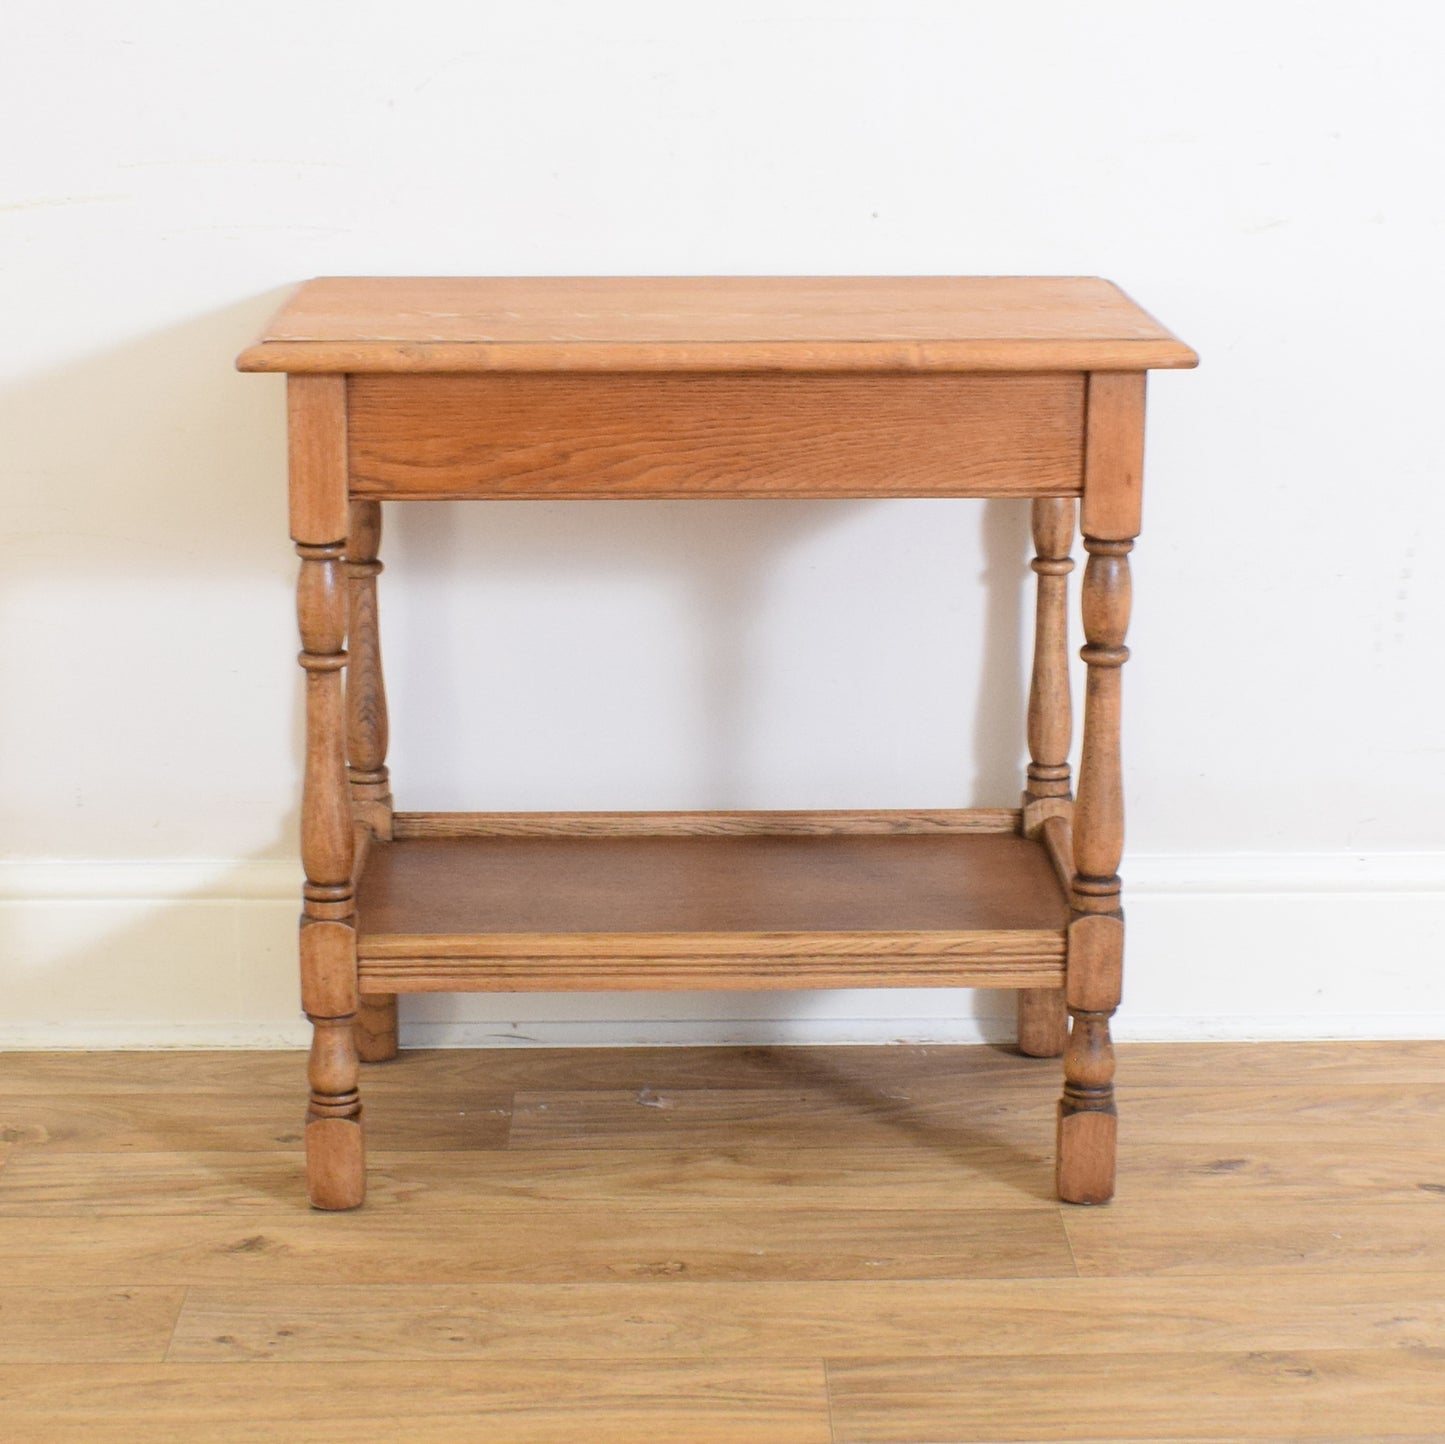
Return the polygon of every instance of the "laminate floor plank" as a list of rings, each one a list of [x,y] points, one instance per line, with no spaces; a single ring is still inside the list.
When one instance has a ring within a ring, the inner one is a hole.
[[[0,1054],[0,1439],[312,1441],[344,1427],[349,1439],[828,1440],[828,1403],[837,1440],[1202,1444],[1279,1438],[1302,1444],[1440,1444],[1445,1423],[1445,1043],[1120,1045],[1120,1194],[1106,1209],[1061,1208],[1052,1199],[1053,1114],[1061,1065],[989,1047],[421,1051],[362,1071],[371,1167],[369,1205],[355,1214],[318,1214],[305,1205],[300,1142],[305,1066],[302,1053]]]
[[[780,1088],[722,1089],[555,1090],[515,1093],[509,1148],[674,1146],[681,1141],[744,1142],[795,1149],[831,1145],[842,1128],[860,1148],[885,1148],[930,1142],[942,1148],[988,1139],[1051,1144],[1059,1086],[1053,1078],[1022,1076],[974,1087],[934,1080],[867,1086],[851,1081]],[[1328,1088],[1283,1083],[1200,1088],[1119,1086],[1120,1139],[1138,1144],[1170,1143],[1185,1133],[1212,1140],[1248,1140],[1261,1133],[1271,1140],[1410,1138],[1424,1159],[1445,1171],[1445,1087],[1353,1083]],[[1435,1136],[1421,1136],[1421,1125],[1435,1125]]]
[[[23,1288],[0,1283],[0,1363],[94,1362],[98,1363],[163,1362],[179,1315],[186,1290],[179,1287],[101,1287],[59,1283]]]
[[[1104,1368],[1094,1357],[973,1357],[830,1362],[828,1373],[834,1437],[838,1444],[913,1444],[919,1441],[1158,1440],[1291,1440],[1343,1430],[1421,1432],[1440,1429],[1445,1409],[1445,1349],[1251,1351],[1246,1353],[1136,1354],[1115,1358]]]
[[[400,1079],[375,1088],[362,1078],[369,1144],[382,1151],[578,1147],[771,1146],[787,1150],[835,1146],[842,1127],[861,1150],[928,1144],[942,1148],[1014,1143],[1031,1152],[1051,1145],[1058,1081],[1034,1071],[984,1084],[838,1078],[785,1087],[592,1089],[510,1093],[428,1089]],[[1170,1142],[1186,1131],[1202,1140],[1317,1139],[1326,1146],[1347,1138],[1367,1145],[1387,1137],[1410,1145],[1439,1173],[1445,1165],[1445,1087],[1351,1084],[1325,1089],[1285,1083],[1232,1088],[1119,1088],[1121,1138],[1139,1144]],[[12,1149],[90,1152],[273,1150],[300,1143],[305,1096],[299,1088],[288,1094],[140,1092],[0,1096],[0,1133]]]
[[[321,1371],[286,1364],[214,1365],[0,1367],[0,1411],[8,1444],[85,1440],[89,1444],[147,1441],[217,1444],[308,1444],[335,1437],[361,1444],[456,1444],[460,1440],[485,1440],[489,1444],[557,1444],[557,1440],[586,1439],[589,1444],[636,1444],[640,1440],[685,1440],[699,1444],[829,1444],[823,1369],[818,1362],[758,1361],[612,1363],[604,1371],[585,1363],[507,1361],[499,1365],[480,1362],[337,1365]]]
[[[1191,1199],[1164,1208],[1150,1198],[1118,1199],[1106,1209],[1061,1209],[1080,1274],[1091,1277],[1153,1275],[1231,1275],[1241,1277],[1271,1273],[1346,1270],[1361,1273],[1431,1272],[1445,1270],[1445,1196],[1431,1193],[1417,1206],[1324,1201],[1312,1203],[1268,1197]]]
[[[601,1208],[688,1205],[711,1210],[889,1210],[897,1208],[956,1211],[1019,1209],[1055,1212],[1052,1159],[1046,1145],[1031,1154],[1002,1146],[896,1151],[889,1164],[889,1188],[880,1188],[876,1160],[843,1146],[794,1152],[748,1145],[716,1148],[369,1152],[367,1177],[369,1206],[447,1218],[484,1217],[495,1211],[530,1210],[540,1204],[567,1203]],[[231,1213],[260,1210],[307,1214],[301,1152],[189,1151],[87,1154],[33,1150],[0,1175],[0,1217],[88,1217]]]
[[[236,1091],[227,1093],[63,1092],[51,1097],[28,1094],[0,1098],[0,1127],[21,1151],[40,1149],[50,1152],[270,1151],[301,1144],[306,1098],[304,1083],[289,1093]],[[422,1096],[409,1089],[405,1097],[366,1096],[364,1105],[368,1139],[375,1148],[440,1149],[484,1149],[504,1145],[510,1125],[511,1093],[489,1093]]]
[[[745,1144],[791,1150],[835,1146],[842,1131],[859,1150],[927,1145],[944,1150],[1013,1138],[1021,1148],[1052,1146],[1053,1116],[1058,1090],[1051,1081],[1008,1082],[970,1095],[961,1090],[945,1090],[929,1097],[903,1086],[890,1095],[854,1088],[801,1086],[781,1089],[561,1090],[516,1094],[508,1146],[514,1149],[675,1147],[682,1142],[706,1142],[718,1147]]]
[[[148,1217],[23,1217],[6,1220],[7,1276],[12,1282],[43,1284],[83,1265],[88,1281],[99,1283],[181,1284],[291,1281],[297,1283],[468,1281],[584,1282],[635,1279],[1023,1278],[1075,1275],[1072,1257],[1056,1210],[922,1211],[636,1208],[554,1205],[451,1220],[442,1215],[377,1208],[348,1214],[290,1213]]]
[[[616,1207],[689,1204],[712,1209],[891,1209],[901,1206],[929,1210],[1054,1209],[1053,1162],[1046,1138],[1029,1151],[1001,1140],[941,1145],[927,1140],[888,1149],[887,1188],[881,1188],[876,1157],[866,1149],[838,1145],[796,1150],[730,1141],[726,1146],[389,1151],[371,1150],[368,1162],[368,1196],[373,1207],[419,1209],[456,1218],[552,1203]],[[1248,1137],[1201,1139],[1190,1132],[1168,1143],[1126,1141],[1115,1208],[1122,1213],[1143,1199],[1168,1208],[1233,1207],[1249,1201],[1438,1207],[1445,1194],[1445,1168],[1422,1154],[1409,1135],[1393,1133],[1370,1144],[1317,1145],[1309,1139]],[[155,1215],[261,1211],[307,1213],[300,1151],[71,1152],[30,1149],[0,1172],[0,1217]]]
[[[296,1286],[288,1284],[210,1285],[189,1290],[168,1359],[197,1362],[497,1359],[692,1359],[802,1357],[852,1358],[978,1355],[1095,1356],[1100,1369],[1148,1344],[1150,1354],[1356,1348],[1367,1338],[1375,1347],[1445,1349],[1445,1273],[1398,1276],[1304,1275],[1243,1284],[1235,1278],[671,1283]]]
[[[1403,1126],[1380,1130],[1370,1138],[1301,1135],[1285,1127],[1277,1133],[1259,1130],[1226,1137],[1223,1130],[1210,1136],[1191,1130],[1170,1141],[1128,1140],[1120,1155],[1118,1205],[1122,1210],[1145,1198],[1157,1207],[1191,1207],[1211,1201],[1225,1209],[1245,1200],[1294,1201],[1327,1205],[1355,1204],[1376,1207],[1398,1204],[1435,1204],[1445,1193],[1445,1152],[1422,1147],[1418,1129]]]

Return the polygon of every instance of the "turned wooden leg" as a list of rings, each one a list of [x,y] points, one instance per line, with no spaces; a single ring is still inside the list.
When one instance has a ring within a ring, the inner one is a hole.
[[[306,879],[299,941],[303,1007],[313,1026],[305,1136],[308,1191],[314,1207],[346,1210],[363,1203],[364,1152],[355,1029],[357,998],[353,822],[346,767],[346,711],[343,691],[348,606],[343,564],[345,553],[345,378],[321,375],[289,377],[292,533],[301,562],[296,598],[305,682],[306,746],[301,822],[301,854]]]
[[[1088,665],[1079,784],[1073,819],[1073,916],[1068,936],[1067,1001],[1072,1023],[1065,1058],[1065,1083],[1058,1116],[1057,1182],[1060,1199],[1073,1203],[1106,1203],[1114,1193],[1117,1120],[1114,1098],[1114,1056],[1108,1023],[1120,1000],[1124,928],[1118,867],[1124,843],[1120,741],[1121,667],[1129,655],[1124,643],[1130,609],[1129,540],[1098,539],[1085,534],[1084,545],[1089,557],[1084,576],[1082,606],[1086,644],[1080,654]]]
[[[1024,835],[1036,837],[1048,817],[1068,817],[1072,811],[1069,753],[1073,729],[1067,650],[1067,578],[1074,566],[1070,551],[1075,529],[1075,501],[1071,498],[1036,498],[1032,504],[1032,534],[1036,554],[1030,566],[1037,576],[1035,639],[1028,708],[1028,743],[1030,758],[1022,803]],[[1020,990],[1017,1000],[1018,1046],[1025,1055],[1036,1057],[1056,1057],[1064,1052],[1068,1028],[1064,988]]]
[[[297,605],[303,648],[299,660],[306,673],[306,758],[302,813],[302,857],[306,878],[300,940],[303,1006],[315,1029],[308,1073],[311,1087],[305,1134],[309,1193],[318,1208],[343,1209],[360,1205],[365,1191],[358,1062],[354,1033],[357,1005],[354,915],[352,818],[345,771],[342,671],[345,665],[345,595],[340,575],[341,543],[323,546],[297,544],[302,561]]]
[[[348,775],[354,816],[380,839],[391,839],[393,807],[387,764],[388,722],[378,623],[377,578],[384,567],[378,558],[382,524],[380,502],[354,499],[350,503],[346,563],[349,597],[349,626],[346,683]],[[355,1034],[360,1058],[366,1063],[394,1059],[398,1046],[397,1004],[395,994],[362,995]]]

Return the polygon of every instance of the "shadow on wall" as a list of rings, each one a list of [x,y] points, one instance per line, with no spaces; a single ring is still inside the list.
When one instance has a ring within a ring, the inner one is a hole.
[[[499,644],[489,634],[497,624],[475,594],[456,607],[450,589],[479,579],[503,591],[533,587],[539,577],[556,577],[584,599],[569,609],[575,633],[541,645],[566,661],[587,648],[585,597],[623,579],[648,578],[684,619],[690,694],[698,711],[688,731],[701,764],[689,779],[697,795],[658,806],[810,806],[805,798],[759,787],[758,739],[767,733],[756,712],[769,660],[768,632],[790,608],[773,587],[798,554],[829,532],[850,526],[866,541],[869,511],[894,503],[865,501],[696,501],[683,502],[433,503],[387,507],[383,556],[391,569],[381,591],[384,644],[394,697],[417,688],[429,703],[402,721],[424,735],[393,755],[393,786],[402,808],[507,807],[493,800],[510,758],[504,739],[518,709],[535,718],[537,710],[502,685],[500,697],[463,676],[462,665],[484,670]],[[938,641],[937,668],[953,673],[972,649],[979,679],[974,715],[956,720],[957,758],[926,801],[879,799],[874,805],[1015,805],[1021,787],[1026,687],[1022,642],[1030,547],[1028,501],[943,503],[968,510],[979,520],[980,576],[963,584],[983,613],[959,618],[925,614],[917,623]],[[826,1018],[836,1031],[840,1001],[856,1015],[870,1003],[865,995],[753,994],[588,998],[589,1016],[627,1025],[692,1019],[708,1040],[808,1037],[810,1019]],[[491,1026],[498,1041],[517,1038],[497,1000],[475,995],[467,999],[419,997],[405,1001],[403,1016],[435,1038],[460,1037]],[[931,995],[900,1021],[899,1031],[927,1034],[926,1019],[970,1009],[984,1037],[1012,1037],[1013,995],[979,990],[965,1006],[956,994]],[[597,697],[583,685],[564,697],[566,753],[558,768],[575,785],[599,734],[617,734],[616,720],[597,727]],[[406,607],[400,625],[386,592],[419,572],[441,577],[435,607]],[[528,1015],[553,1036],[572,1014],[557,997],[530,998]],[[892,700],[903,718],[933,706],[925,676]],[[846,758],[855,719],[846,713],[827,717],[820,748],[831,741]],[[625,707],[640,727],[645,707],[613,684],[610,705]],[[565,779],[546,806],[578,807]],[[880,585],[879,569],[863,566],[854,578],[863,586]],[[458,802],[454,780],[469,776],[477,793]],[[625,786],[611,807],[646,807]],[[836,663],[846,674],[855,664],[847,636]],[[411,765],[422,762],[428,782],[417,790]],[[608,636],[609,666],[627,651]],[[828,783],[846,794],[847,773],[833,772]],[[879,668],[858,666],[865,690]],[[820,805],[870,805],[856,797]],[[868,597],[838,599],[867,607]],[[881,706],[870,694],[862,710]]]
[[[33,582],[67,605],[30,607],[14,627],[23,655],[11,676],[44,678],[5,689],[16,736],[53,740],[51,752],[33,762],[20,801],[53,824],[43,837],[11,836],[12,857],[252,857],[262,864],[294,858],[302,749],[301,684],[289,595],[295,564],[286,541],[284,409],[279,381],[237,376],[231,361],[282,298],[277,291],[144,337],[0,391],[0,418],[12,481],[4,567],[13,583]],[[502,504],[488,510],[486,525],[461,524],[448,504],[389,509],[386,555],[400,574],[438,565],[533,581],[557,570],[561,528],[569,576],[595,580],[623,573],[662,576],[679,604],[693,662],[702,781],[717,807],[747,791],[748,677],[769,622],[770,582],[788,554],[831,527],[859,522],[877,502]],[[198,902],[222,907],[230,895],[222,875],[199,897],[143,905],[144,918],[107,935],[92,931],[44,969],[58,1023],[72,1016],[74,999],[92,997],[109,1023],[144,1025],[193,993],[194,1008],[255,1018],[295,1004],[294,974],[282,1003],[274,991],[285,968],[272,959],[253,976],[265,999],[249,996],[245,957],[221,964],[226,983],[214,987]],[[1025,686],[1021,660],[1028,533],[1027,502],[989,501],[982,506],[981,653],[982,684],[972,726],[959,718],[959,779],[973,772],[975,797],[940,795],[934,806],[1010,800],[1019,790]],[[805,1018],[827,1006],[806,994],[733,997],[732,1015]],[[990,1037],[1008,1034],[1013,997],[977,992],[973,1010]],[[717,1015],[716,995],[648,1000],[647,1016]],[[70,819],[43,794],[70,768],[86,801]],[[466,639],[429,625],[424,634],[388,640],[454,656]],[[461,716],[444,667],[432,669],[430,693],[439,716]],[[489,1015],[527,1016],[514,999],[491,997]],[[470,745],[471,728],[441,729],[449,749]],[[97,841],[110,817],[120,843],[108,853]],[[181,814],[214,819],[187,832],[171,824]],[[575,717],[577,746],[586,748],[588,717]],[[230,840],[241,828],[252,845]]]
[[[901,504],[887,501],[433,502],[386,506],[382,623],[405,805],[430,810],[458,807],[816,807],[1016,805],[1023,774],[1025,692],[1022,652],[1029,539],[1027,500],[913,502],[907,528],[893,527]],[[541,748],[547,736],[557,740],[557,769],[521,799],[509,773],[533,771],[516,754]],[[621,759],[613,752],[629,732],[658,742],[658,757],[636,744]],[[660,670],[682,699],[662,698],[647,690]],[[675,767],[678,735],[689,748],[686,768]],[[639,785],[664,798],[639,801]]]

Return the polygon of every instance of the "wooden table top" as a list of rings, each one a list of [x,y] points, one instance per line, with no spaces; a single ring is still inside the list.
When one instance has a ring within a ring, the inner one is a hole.
[[[1111,283],[1098,278],[1030,277],[382,278],[320,278],[301,285],[237,364],[245,372],[645,371],[1134,371],[1195,366],[1196,355]]]

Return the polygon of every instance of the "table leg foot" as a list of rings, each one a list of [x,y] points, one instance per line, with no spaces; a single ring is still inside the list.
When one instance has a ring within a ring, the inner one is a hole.
[[[363,1129],[359,1114],[356,1118],[309,1117],[305,1130],[306,1163],[308,1194],[312,1206],[320,1210],[339,1211],[352,1209],[362,1205],[365,1195],[365,1163]]]
[[[1064,990],[1060,988],[1020,990],[1017,996],[1017,1036],[1019,1050],[1026,1056],[1038,1058],[1054,1058],[1063,1054],[1067,1042],[1068,1022]]]
[[[356,1044],[360,1062],[373,1063],[394,1060],[398,1052],[397,998],[395,994],[364,995],[360,996],[356,1022]]]
[[[1108,1202],[1114,1194],[1118,1121],[1113,1089],[1114,1059],[1109,1029],[1110,1010],[1100,1012],[1075,1009],[1065,1059],[1065,1084],[1058,1110],[1056,1183],[1060,1201],[1078,1204],[1099,1204]]]
[[[1059,1104],[1057,1143],[1057,1192],[1061,1201],[1072,1204],[1102,1204],[1111,1201],[1115,1190],[1117,1115],[1114,1109],[1071,1112],[1065,1100]]]

